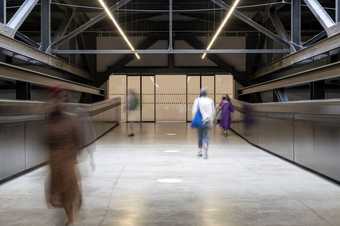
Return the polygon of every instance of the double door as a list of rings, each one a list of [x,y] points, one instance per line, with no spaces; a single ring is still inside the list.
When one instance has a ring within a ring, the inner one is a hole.
[[[119,76],[115,75],[110,77],[110,87],[109,85],[110,96],[120,96],[122,100],[122,121],[135,122],[186,122],[191,120],[191,111],[194,100],[199,95],[201,88],[205,88],[207,90],[209,97],[218,102],[224,94],[228,94],[233,97],[233,78],[229,75],[154,75],[132,76]],[[126,101],[128,90],[133,90],[139,96],[140,100],[139,105],[136,111],[130,112],[126,111]]]

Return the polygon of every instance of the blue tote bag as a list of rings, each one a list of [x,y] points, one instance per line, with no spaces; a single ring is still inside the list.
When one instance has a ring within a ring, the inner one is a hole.
[[[194,128],[202,128],[203,126],[203,119],[200,109],[199,104],[198,102],[198,107],[197,112],[196,112],[191,124],[191,127]]]

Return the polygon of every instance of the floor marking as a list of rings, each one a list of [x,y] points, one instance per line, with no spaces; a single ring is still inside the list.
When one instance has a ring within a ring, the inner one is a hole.
[[[171,136],[176,136],[178,134],[174,133],[169,133],[166,135]]]
[[[177,178],[164,178],[162,179],[158,179],[157,182],[162,183],[173,184],[178,183],[182,183],[182,180]]]
[[[181,151],[177,150],[167,150],[163,152],[167,153],[179,153]]]

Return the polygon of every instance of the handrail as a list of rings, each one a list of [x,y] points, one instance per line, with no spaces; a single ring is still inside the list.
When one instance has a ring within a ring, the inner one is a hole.
[[[245,95],[249,94],[256,93],[282,88],[305,84],[311,82],[329,79],[338,78],[340,73],[340,62],[332,63],[318,67],[298,72],[264,82],[242,88],[240,90],[241,95]]]
[[[30,121],[41,120],[45,119],[48,108],[48,103],[39,101],[20,101],[0,100],[0,123],[8,123]],[[75,104],[73,103],[65,104],[66,107],[71,113],[80,109],[85,110],[90,116],[94,116],[99,114],[109,109],[119,106],[121,103],[120,98],[114,98],[91,104]]]
[[[235,107],[242,111],[245,105],[249,106],[252,112],[257,113],[255,112],[264,113],[287,113],[302,114],[323,115],[336,116],[336,115],[340,116],[340,99],[332,99],[330,100],[317,100],[299,101],[295,101],[275,103],[274,102],[270,103],[266,103],[252,104],[244,102],[237,100],[232,101]]]
[[[29,82],[33,84],[44,86],[59,86],[66,90],[88,93],[98,95],[103,95],[103,90],[99,89],[95,87],[84,84],[79,83],[68,80],[62,78],[56,77],[43,73],[29,69],[13,65],[0,62],[0,78]]]

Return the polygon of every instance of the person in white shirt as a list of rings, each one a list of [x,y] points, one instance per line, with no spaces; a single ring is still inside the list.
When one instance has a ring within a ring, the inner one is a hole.
[[[196,113],[199,109],[202,115],[203,125],[201,128],[198,128],[198,145],[199,149],[198,153],[198,157],[202,157],[202,155],[204,159],[208,159],[208,155],[209,135],[209,131],[213,124],[214,117],[215,113],[215,109],[214,102],[212,99],[207,96],[207,91],[203,88],[200,93],[200,96],[195,99],[192,110],[192,114],[193,118],[195,117]]]

